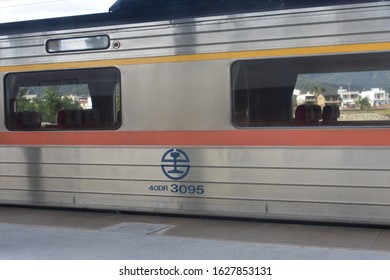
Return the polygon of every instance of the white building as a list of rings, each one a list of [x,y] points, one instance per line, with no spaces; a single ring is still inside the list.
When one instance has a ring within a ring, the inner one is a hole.
[[[338,91],[338,93],[340,96],[342,100],[341,106],[344,107],[355,107],[356,101],[358,101],[360,97],[360,93],[357,91],[348,91],[347,89],[343,89],[342,86]]]
[[[297,105],[308,104],[317,104],[317,99],[316,95],[312,94],[309,92],[306,94],[302,94],[298,96],[297,97]]]
[[[364,91],[361,93],[361,97],[363,98],[367,97],[372,107],[374,107],[378,105],[386,105],[388,102],[388,95],[385,91],[385,90],[378,88],[373,88],[369,91]]]
[[[293,94],[293,95],[298,96],[302,94],[301,90],[297,89],[294,89]]]

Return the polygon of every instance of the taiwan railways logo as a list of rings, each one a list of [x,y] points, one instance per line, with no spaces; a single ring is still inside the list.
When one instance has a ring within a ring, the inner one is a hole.
[[[190,170],[190,160],[187,154],[183,151],[179,149],[169,149],[163,156],[161,162],[161,166],[162,170],[167,177],[172,180],[180,180],[185,178],[188,174]]]

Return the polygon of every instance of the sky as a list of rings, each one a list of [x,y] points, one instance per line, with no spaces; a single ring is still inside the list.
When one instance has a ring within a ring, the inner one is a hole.
[[[27,20],[47,18],[86,14],[108,12],[109,9],[117,0],[0,0],[0,23],[20,21]]]

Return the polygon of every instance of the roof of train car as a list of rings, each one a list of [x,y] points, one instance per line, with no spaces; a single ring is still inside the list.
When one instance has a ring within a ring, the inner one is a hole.
[[[36,20],[8,23],[0,24],[0,35],[7,35],[58,30],[103,26],[120,24],[145,22],[210,16],[224,15],[269,10],[288,9],[300,7],[307,7],[324,6],[355,3],[380,2],[388,2],[388,0],[286,0],[182,0],[118,0],[109,10],[110,12],[106,13],[76,16]]]
[[[221,12],[237,11],[251,9],[267,9],[290,8],[306,6],[324,6],[338,4],[343,4],[367,2],[382,2],[385,0],[239,0],[241,1],[233,0],[117,0],[110,9],[110,11],[141,9],[166,9],[164,8],[174,9],[180,12],[187,12],[196,10],[196,13],[214,12],[223,11]]]

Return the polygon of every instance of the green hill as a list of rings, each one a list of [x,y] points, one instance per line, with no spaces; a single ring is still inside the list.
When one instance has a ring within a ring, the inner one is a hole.
[[[372,88],[382,88],[389,92],[390,92],[390,71],[371,71],[369,72],[359,72],[337,73],[309,74],[305,74],[299,75],[297,81],[296,88],[302,90],[302,92],[313,91],[314,88],[323,88],[328,92],[333,91],[337,91],[341,87],[355,91],[359,91],[368,90]]]

